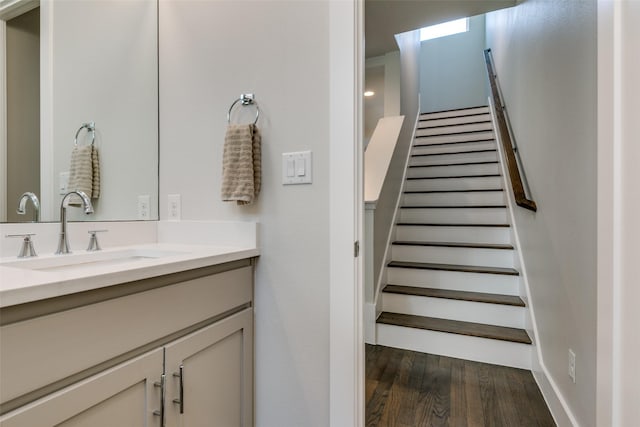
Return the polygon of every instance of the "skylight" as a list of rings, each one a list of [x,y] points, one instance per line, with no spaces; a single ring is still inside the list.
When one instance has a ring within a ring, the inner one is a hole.
[[[465,32],[469,31],[469,17],[460,19],[426,27],[420,29],[420,40],[424,41]]]

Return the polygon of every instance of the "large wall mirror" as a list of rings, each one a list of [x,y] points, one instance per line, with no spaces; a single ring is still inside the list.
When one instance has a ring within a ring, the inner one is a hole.
[[[68,210],[69,219],[96,221],[158,219],[158,15],[157,0],[0,0],[0,222],[27,222],[35,219],[32,203],[27,203],[26,215],[16,214],[20,196],[27,191],[36,194],[40,202],[40,221],[58,221],[62,194],[72,189],[67,182],[75,136],[84,124],[95,123],[95,131],[91,132],[85,127],[78,133],[77,146],[93,145],[98,159],[100,189],[98,197],[92,198],[95,214],[86,216],[80,208]]]

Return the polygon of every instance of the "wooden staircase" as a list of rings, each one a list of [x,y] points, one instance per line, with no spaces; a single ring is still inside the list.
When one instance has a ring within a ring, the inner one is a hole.
[[[376,324],[378,344],[453,357],[522,368],[531,368],[531,339],[524,329],[527,309],[520,295],[520,277],[515,267],[515,249],[513,245],[497,147],[488,106],[466,109],[422,114],[417,129],[396,227],[396,239],[392,244],[392,260],[387,267],[388,283],[381,292],[382,310]]]

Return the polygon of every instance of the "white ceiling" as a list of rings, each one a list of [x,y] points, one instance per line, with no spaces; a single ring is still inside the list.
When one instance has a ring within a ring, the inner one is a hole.
[[[516,5],[517,0],[365,0],[365,57],[370,58],[398,49],[394,36],[396,34],[459,18],[477,15],[491,11]]]

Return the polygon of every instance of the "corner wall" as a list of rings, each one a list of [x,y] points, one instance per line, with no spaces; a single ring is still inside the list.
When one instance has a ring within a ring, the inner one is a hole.
[[[181,194],[183,220],[213,220],[258,221],[261,255],[257,264],[255,287],[255,414],[257,427],[302,426],[329,426],[329,230],[329,92],[329,1],[180,1],[160,0],[160,216],[166,220],[168,194]],[[245,92],[254,92],[261,111],[258,126],[262,133],[262,191],[255,205],[241,206],[220,201],[221,160],[227,112],[232,102]],[[281,152],[311,150],[313,154],[313,184],[282,186],[281,181]]]
[[[533,306],[537,320],[542,358],[552,382],[556,384],[569,412],[581,426],[595,426],[596,388],[596,137],[597,96],[596,75],[597,54],[596,41],[596,0],[557,2],[530,0],[510,9],[487,14],[487,44],[492,50],[499,79],[533,198],[539,206],[537,214],[517,207],[514,213],[528,275]],[[569,347],[576,353],[576,384],[567,376],[567,360]]]

